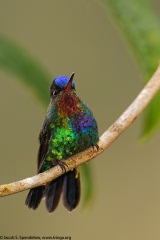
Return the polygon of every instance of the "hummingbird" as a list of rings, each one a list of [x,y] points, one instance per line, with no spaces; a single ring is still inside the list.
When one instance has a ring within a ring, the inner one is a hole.
[[[78,96],[75,89],[75,84],[73,80],[74,72],[73,72],[70,77],[62,75],[55,78],[51,84],[50,89],[50,103],[48,107],[46,116],[39,135],[39,142],[40,144],[37,159],[37,173],[41,173],[59,164],[63,170],[65,169],[65,165],[63,161],[71,156],[81,152],[92,146],[98,148],[98,128],[97,123],[91,111],[88,107]],[[76,168],[71,171],[67,172],[43,186],[36,187],[30,190],[27,196],[25,203],[29,208],[37,209],[43,197],[45,197],[45,204],[48,212],[51,213],[57,208],[61,195],[63,195],[63,203],[66,209],[70,211],[76,208],[80,200],[80,194],[81,190],[80,181],[80,171]]]

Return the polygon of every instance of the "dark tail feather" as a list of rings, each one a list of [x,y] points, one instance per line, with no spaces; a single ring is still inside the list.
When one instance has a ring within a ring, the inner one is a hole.
[[[45,194],[46,198],[46,207],[49,213],[53,212],[56,208],[59,202],[62,190],[63,185],[63,181],[64,177],[62,176],[60,177],[59,177],[51,182],[46,186]]]
[[[63,193],[63,198],[64,206],[70,211],[72,211],[78,205],[80,198],[80,177],[79,172],[77,177],[76,175],[76,169],[72,170],[74,171],[70,171],[64,175]]]
[[[37,187],[30,190],[27,196],[25,203],[28,207],[34,209],[34,210],[37,209],[43,197],[44,187],[45,186],[39,186],[41,187]]]

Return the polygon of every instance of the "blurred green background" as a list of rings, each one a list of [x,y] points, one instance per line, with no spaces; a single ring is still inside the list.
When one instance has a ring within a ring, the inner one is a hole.
[[[60,0],[33,0],[13,0],[0,0],[0,34],[18,44],[34,57],[48,74],[48,89],[53,78],[58,75],[70,75],[74,70],[76,87],[78,94],[91,108],[98,122],[100,135],[110,126],[128,106],[144,86],[145,80],[138,66],[112,21],[109,11],[99,1],[83,0]],[[24,203],[27,193],[25,192],[6,197],[0,199],[0,210],[1,214],[0,227],[0,235],[45,236],[69,236],[77,240],[86,239],[135,240],[160,240],[160,166],[159,147],[160,137],[158,132],[144,145],[138,139],[142,126],[142,115],[136,121],[110,148],[90,163],[95,187],[94,197],[90,206],[83,208],[83,191],[81,202],[77,209],[70,213],[65,210],[61,203],[55,213],[48,215],[43,201],[37,211],[29,210]],[[6,71],[0,69],[0,151],[1,155],[0,184],[11,182],[31,176],[36,173],[36,159],[38,148],[38,135],[47,110],[30,89],[15,76]],[[158,12],[160,8],[159,4],[156,0],[152,2],[154,9]],[[83,180],[82,191],[85,184]]]

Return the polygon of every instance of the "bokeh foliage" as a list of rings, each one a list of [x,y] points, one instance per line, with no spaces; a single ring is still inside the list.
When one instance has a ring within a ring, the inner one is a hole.
[[[160,20],[156,14],[149,0],[122,0],[118,1],[114,0],[103,0],[104,5],[109,8],[112,18],[125,38],[127,47],[129,47],[144,75],[144,79],[148,80],[152,75],[156,69],[159,63],[160,59]],[[158,125],[160,121],[160,93],[156,95],[156,96],[146,109],[141,133],[142,137],[148,137],[152,132]]]

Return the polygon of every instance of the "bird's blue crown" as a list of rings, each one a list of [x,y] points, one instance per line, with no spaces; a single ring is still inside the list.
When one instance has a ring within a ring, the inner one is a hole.
[[[64,89],[66,86],[70,78],[66,76],[62,75],[61,76],[57,76],[55,79],[55,83],[59,88]],[[75,87],[75,84],[73,80],[72,83],[72,87]]]

